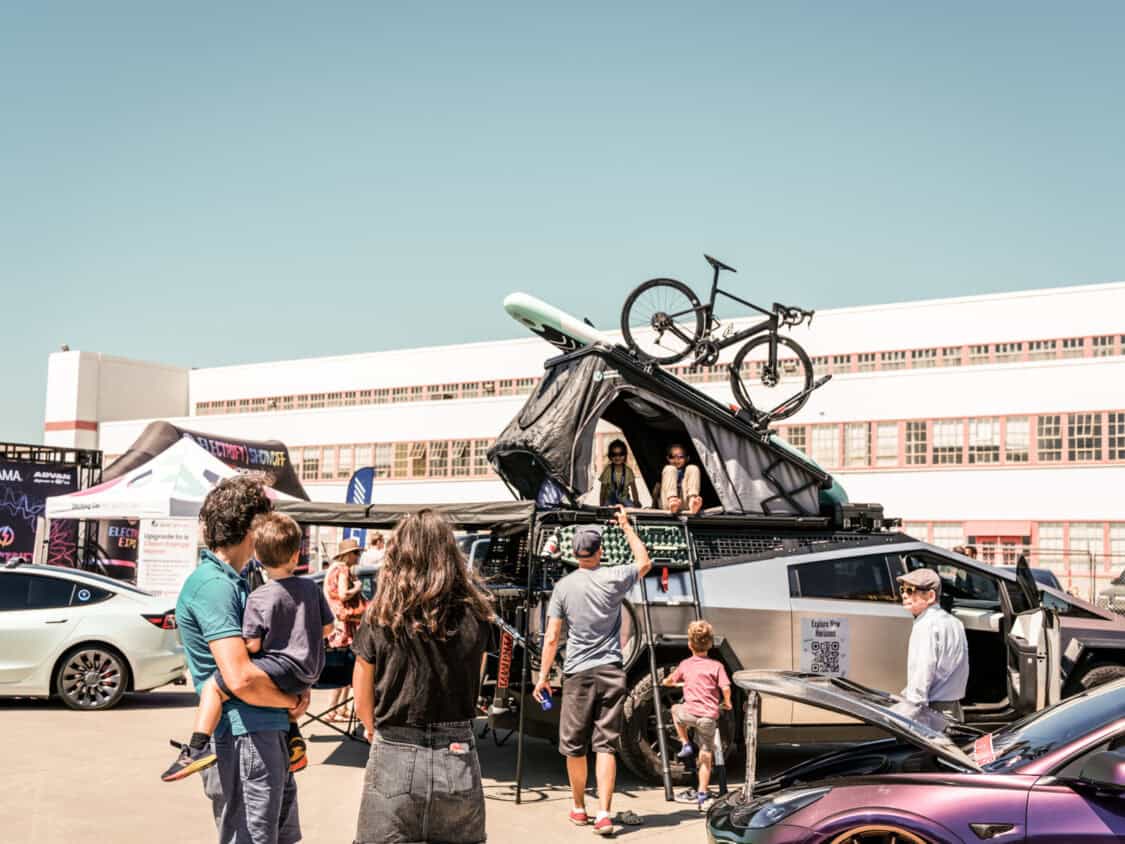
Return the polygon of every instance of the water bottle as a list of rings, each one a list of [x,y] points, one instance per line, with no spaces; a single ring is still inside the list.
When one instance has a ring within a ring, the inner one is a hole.
[[[551,697],[550,687],[544,689],[543,695],[543,699],[540,703],[541,707],[544,712],[550,711],[553,705]]]

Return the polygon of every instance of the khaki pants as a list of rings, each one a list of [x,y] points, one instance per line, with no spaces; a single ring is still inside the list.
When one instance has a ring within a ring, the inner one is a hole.
[[[685,509],[689,508],[692,497],[700,496],[701,482],[699,466],[692,464],[686,466],[682,483],[682,504]],[[661,509],[669,509],[670,499],[677,496],[677,469],[671,465],[666,465],[662,471],[660,486],[660,498],[659,505]]]

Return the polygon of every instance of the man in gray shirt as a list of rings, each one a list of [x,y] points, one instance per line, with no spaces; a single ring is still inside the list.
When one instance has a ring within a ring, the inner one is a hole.
[[[616,519],[628,542],[636,563],[602,568],[602,527],[595,525],[578,526],[574,536],[574,551],[579,567],[556,584],[548,608],[549,619],[543,651],[540,678],[532,694],[541,702],[557,652],[564,622],[568,625],[567,650],[563,666],[564,686],[560,716],[560,753],[565,757],[573,801],[570,820],[582,826],[589,821],[585,808],[588,752],[595,752],[599,807],[593,831],[601,836],[613,834],[611,807],[616,775],[616,752],[621,733],[626,682],[621,653],[621,605],[634,584],[651,570],[652,562],[644,544],[635,532],[623,506],[618,505]]]

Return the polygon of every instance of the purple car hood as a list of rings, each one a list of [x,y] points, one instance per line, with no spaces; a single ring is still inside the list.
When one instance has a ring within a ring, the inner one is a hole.
[[[745,670],[734,673],[733,681],[741,688],[814,706],[855,718],[865,723],[882,729],[924,750],[930,751],[962,771],[981,772],[981,767],[942,732],[951,722],[935,710],[908,703],[898,696],[871,689],[842,678],[788,671]]]

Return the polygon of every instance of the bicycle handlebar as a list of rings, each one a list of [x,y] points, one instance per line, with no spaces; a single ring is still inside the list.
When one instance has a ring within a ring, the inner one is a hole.
[[[797,326],[806,321],[811,325],[815,310],[809,310],[793,306],[787,306],[776,302],[775,309],[781,318],[783,324],[789,326]]]

